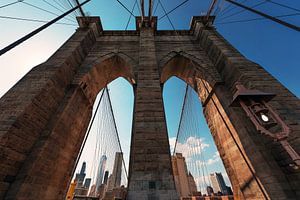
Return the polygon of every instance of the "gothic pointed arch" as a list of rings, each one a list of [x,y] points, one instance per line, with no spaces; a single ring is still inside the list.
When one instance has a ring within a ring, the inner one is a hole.
[[[244,174],[239,173],[240,169],[239,164],[246,166],[244,147],[239,136],[239,132],[235,126],[235,119],[232,118],[232,110],[228,107],[231,97],[230,93],[224,84],[220,76],[213,65],[207,62],[206,63],[202,63],[201,59],[197,59],[197,57],[185,52],[171,52],[160,62],[161,75],[160,80],[163,85],[170,77],[175,76],[186,82],[188,84],[196,91],[202,104],[204,116],[209,127],[226,170],[235,192],[235,196],[242,200],[246,194],[247,195],[253,193],[253,191],[249,190],[248,185],[255,187],[259,192],[259,185],[253,180],[256,178],[256,174],[251,174],[250,166],[244,168]]]
[[[215,71],[213,66],[206,62],[205,62],[193,55],[185,52],[178,52],[172,51],[163,58],[160,62],[161,75],[160,80],[162,84],[166,82],[170,77],[175,76],[181,79],[187,83],[197,91],[203,104],[209,92],[214,86],[222,83],[222,80],[217,71]],[[202,89],[200,90],[197,89],[201,86]]]
[[[83,60],[82,64],[70,71],[67,64],[63,66],[48,80],[52,81],[58,79],[58,85],[48,84],[47,89],[43,89],[43,99],[37,105],[38,99],[32,102],[31,110],[26,111],[25,113],[43,113],[45,119],[35,120],[36,123],[23,124],[19,126],[19,130],[25,129],[23,127],[39,130],[34,136],[29,135],[23,140],[27,148],[28,138],[33,140],[28,150],[23,147],[25,154],[19,169],[14,175],[14,181],[9,188],[13,188],[5,195],[14,199],[24,197],[26,189],[30,186],[37,184],[42,188],[41,192],[35,192],[32,198],[36,199],[40,199],[44,197],[55,197],[55,199],[63,199],[72,176],[72,171],[89,123],[92,116],[93,105],[97,95],[101,89],[114,80],[120,77],[124,77],[131,84],[135,83],[133,72],[136,62],[124,53],[109,53],[99,57],[88,56]],[[49,61],[31,70],[26,78],[43,72],[45,64],[50,72],[54,67],[50,65]],[[67,72],[73,72],[74,76],[68,80],[66,78]],[[42,173],[46,174],[51,174],[51,177],[38,175]],[[12,128],[11,133],[8,137],[13,137],[14,130]],[[35,99],[42,98],[38,95]],[[58,93],[61,95],[52,96]]]
[[[122,77],[126,80],[131,84],[135,84],[134,70],[137,66],[137,62],[126,54],[121,52],[116,53],[112,52],[107,54],[97,57],[93,59],[87,59],[82,65],[73,82],[73,84],[80,86],[87,97],[93,101],[101,89],[114,80],[120,77]]]

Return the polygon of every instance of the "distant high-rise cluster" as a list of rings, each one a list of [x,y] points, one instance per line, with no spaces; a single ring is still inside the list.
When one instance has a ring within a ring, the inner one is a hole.
[[[91,178],[85,178],[86,174],[86,164],[87,163],[83,162],[80,172],[75,175],[75,179],[71,184],[69,188],[68,194],[66,199],[74,200],[95,198],[100,199],[106,200],[115,199],[124,199],[126,195],[126,188],[123,186],[121,186],[121,182],[123,155],[121,152],[116,152],[115,157],[112,174],[109,175],[109,171],[106,170],[106,165],[107,159],[106,155],[102,155],[98,166],[96,180],[94,180],[94,184],[90,187],[91,182],[92,182]]]
[[[106,168],[107,156],[102,154],[97,170],[97,176],[93,182],[94,184],[90,187],[92,181],[91,178],[86,178],[86,162],[83,162],[81,169],[78,174],[76,173],[74,181],[71,183],[66,200],[98,199],[102,200],[125,199],[126,195],[126,188],[121,185],[121,181],[123,158],[123,153],[116,151],[115,155],[113,167],[111,175]],[[231,187],[227,186],[221,173],[210,173],[211,186],[207,186],[207,194],[203,194],[197,190],[195,179],[190,171],[188,170],[185,158],[181,153],[176,153],[172,158],[172,165],[176,189],[181,199],[196,199],[205,197],[205,199],[221,199],[225,198],[229,200],[233,199]]]

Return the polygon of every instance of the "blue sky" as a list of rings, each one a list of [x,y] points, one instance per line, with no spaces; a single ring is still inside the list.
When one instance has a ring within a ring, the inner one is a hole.
[[[218,17],[215,24],[218,31],[245,56],[251,60],[260,64],[298,97],[300,97],[300,69],[299,62],[300,34],[283,26],[267,20],[249,22],[221,24],[238,20],[257,18],[257,16],[246,11],[231,17],[227,17],[241,9],[236,8],[231,11]],[[6,54],[0,57],[0,97],[34,66],[44,61],[56,51],[76,29],[76,23],[66,20],[60,21],[74,25],[65,25],[55,24]],[[131,128],[133,98],[132,87],[123,79],[118,79],[109,85],[118,127],[122,140],[123,149],[129,149],[129,140]],[[104,30],[123,30],[126,25],[129,15],[115,0],[93,0],[83,8],[91,16],[100,16]],[[184,91],[184,83],[172,77],[166,84],[164,90],[164,100],[170,138],[174,136],[177,130],[180,108]],[[2,48],[29,32],[42,25],[41,23],[10,20],[0,18],[0,47]],[[186,4],[169,15],[176,29],[189,29],[191,17],[206,13],[210,0],[191,0]],[[0,16],[18,17],[46,20],[54,19],[55,15],[37,9],[23,3],[18,3],[11,6],[0,9]],[[265,3],[255,8],[275,16],[278,15],[295,13],[296,12],[270,3]],[[213,157],[216,150],[204,119],[200,123],[202,127],[201,131],[210,147],[207,152],[208,159]],[[61,12],[42,1],[26,0],[24,1],[41,7],[49,11],[59,14]],[[170,10],[184,0],[162,0],[166,10]],[[294,7],[300,9],[300,1],[292,0],[273,0]],[[172,29],[166,17],[158,22],[158,29]],[[299,16],[282,18],[288,22],[300,25]],[[224,171],[219,160],[212,166],[212,171]],[[135,0],[121,1],[131,9]],[[244,4],[251,6],[263,1],[256,0],[248,1]],[[15,1],[13,0],[0,0],[0,6]],[[155,14],[159,16],[163,15],[163,10],[159,6]],[[129,29],[135,29],[135,22],[132,17]],[[67,7],[66,0],[57,0]],[[220,3],[223,9],[227,7],[227,3]],[[134,14],[138,15],[139,11],[135,9]],[[70,15],[71,20],[75,20],[74,16]],[[48,1],[57,6],[54,1]]]

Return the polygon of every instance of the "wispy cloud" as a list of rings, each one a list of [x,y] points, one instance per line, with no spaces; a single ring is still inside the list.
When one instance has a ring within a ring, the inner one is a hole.
[[[220,156],[218,151],[216,151],[213,156],[213,157],[207,160],[207,165],[211,165],[216,163],[220,161],[220,159],[221,161]]]
[[[203,138],[192,137],[192,136],[186,139],[185,143],[183,143],[177,142],[176,148],[176,152],[179,152],[183,154],[183,155],[187,160],[191,158],[192,156],[199,155],[207,148],[211,145],[207,144],[209,143],[205,143]],[[171,137],[173,138],[169,138],[169,140],[171,151],[172,152],[174,151],[176,139],[175,137]]]

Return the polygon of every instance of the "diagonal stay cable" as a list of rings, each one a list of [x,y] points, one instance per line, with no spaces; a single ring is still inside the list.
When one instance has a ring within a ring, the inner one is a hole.
[[[47,10],[35,5],[22,1],[24,2],[21,2],[27,5],[35,8],[40,10],[51,14],[56,16],[60,16],[59,15],[53,12]],[[71,21],[76,23],[76,21],[68,19],[69,18],[65,18],[66,20]]]
[[[249,19],[241,20],[237,20],[224,22],[214,23],[217,25],[230,24],[235,23],[248,22],[253,21],[268,20],[264,17],[260,17],[258,18]],[[279,15],[273,17],[280,18],[288,17],[292,16],[296,16],[300,15],[300,13],[292,13],[294,14],[291,14]]]
[[[64,13],[65,12],[63,8],[63,10],[52,4],[45,0],[42,1],[54,8],[62,13]],[[74,21],[72,17],[69,18],[73,21]],[[69,16],[68,15],[68,17],[69,17]]]
[[[244,8],[243,10],[241,10],[237,12],[231,14],[223,17],[219,19],[222,21],[223,20],[231,17],[242,13],[246,11]],[[267,0],[263,0],[263,1],[252,6],[250,7],[253,8],[254,8],[266,3],[267,3]]]
[[[85,15],[84,11],[82,7],[79,7],[78,11],[80,15],[79,16],[85,17]],[[74,5],[79,5],[80,1],[79,3],[79,0],[73,0]]]
[[[221,12],[220,15],[223,15],[224,12],[228,10],[228,9],[232,7],[232,4],[228,4]]]
[[[162,0],[158,0],[158,1],[162,8],[164,12],[167,17],[167,18],[173,29],[176,33],[177,35],[177,32],[170,18],[169,17],[169,16],[166,11],[161,1]]]
[[[69,9],[63,5],[59,0],[53,0],[53,2],[54,2],[63,9]]]
[[[44,2],[57,10],[63,13],[66,12],[56,6],[52,4],[45,0],[41,0]]]
[[[154,1],[156,0],[153,0],[152,5],[152,11],[151,16],[153,16],[156,2]],[[153,10],[153,8],[154,8],[154,9]]]
[[[271,0],[265,0],[268,1],[270,3],[280,6],[284,8],[285,8],[296,11],[300,12],[300,9],[294,8],[292,7],[281,3],[275,2]]]
[[[135,17],[131,11],[119,0],[116,1],[128,12],[134,17]]]
[[[92,0],[86,0],[79,5],[61,15],[48,22],[40,27],[22,37],[9,45],[5,47],[0,50],[0,56],[6,53],[12,49],[16,47],[34,36],[39,33],[53,24],[57,22],[63,18],[68,15],[80,6],[82,6],[86,4]]]
[[[141,17],[142,13],[141,15],[141,9],[139,3],[137,3],[137,4],[138,9]]]
[[[1,19],[3,19],[15,20],[24,21],[37,22],[44,23],[48,23],[48,21],[44,20],[33,19],[25,18],[14,17],[6,16],[0,16]],[[56,22],[55,24],[65,25],[76,26],[78,25],[75,24],[66,23],[60,22]]]
[[[230,5],[228,6],[222,11],[221,12],[219,16],[221,17],[222,16],[227,15],[225,14],[229,13],[234,10],[238,9],[238,7],[231,7],[231,8],[229,7],[233,5],[232,4],[228,4]],[[240,2],[243,3],[244,3],[248,0],[244,0],[242,1]]]
[[[64,10],[68,10],[69,8],[64,5],[63,4],[61,1],[57,0],[53,0],[54,4],[55,3],[59,6]],[[71,14],[75,17],[77,16],[73,13]]]
[[[131,20],[132,15],[129,15],[129,18],[126,25],[125,32],[128,28],[129,24]],[[137,0],[135,0],[135,2],[131,11],[131,13],[133,13],[136,5],[137,4]]]
[[[159,4],[159,2],[157,1],[154,11],[152,15],[154,16],[158,8]]]
[[[69,8],[73,8],[74,7],[72,3],[71,4],[70,0],[67,0],[67,1]],[[77,10],[76,10],[73,12],[77,15],[79,15]]]
[[[216,10],[215,8],[212,14],[213,16],[217,17],[221,11],[221,7],[223,6],[223,2],[225,1],[220,2],[222,3],[219,2],[216,7]]]
[[[0,6],[0,9],[3,8],[10,6],[15,4],[20,3],[25,0],[17,0],[17,1],[10,3]]]
[[[65,5],[67,9],[70,9],[74,7],[72,5],[71,2],[68,1],[70,0],[62,0],[63,4]],[[72,15],[76,18],[78,14],[77,11],[78,10],[74,10],[72,13]]]
[[[161,17],[158,19],[161,19],[165,17],[169,14],[173,12],[174,11],[188,2],[190,0],[187,0],[183,1],[183,2],[179,4],[175,7],[169,11]]]
[[[300,27],[296,25],[290,23],[286,21],[281,20],[277,18],[267,14],[263,12],[252,8],[245,5],[244,5],[232,0],[224,0],[226,1],[237,6],[242,8],[250,12],[254,13],[258,15],[266,18],[281,25],[294,30],[300,32]]]

